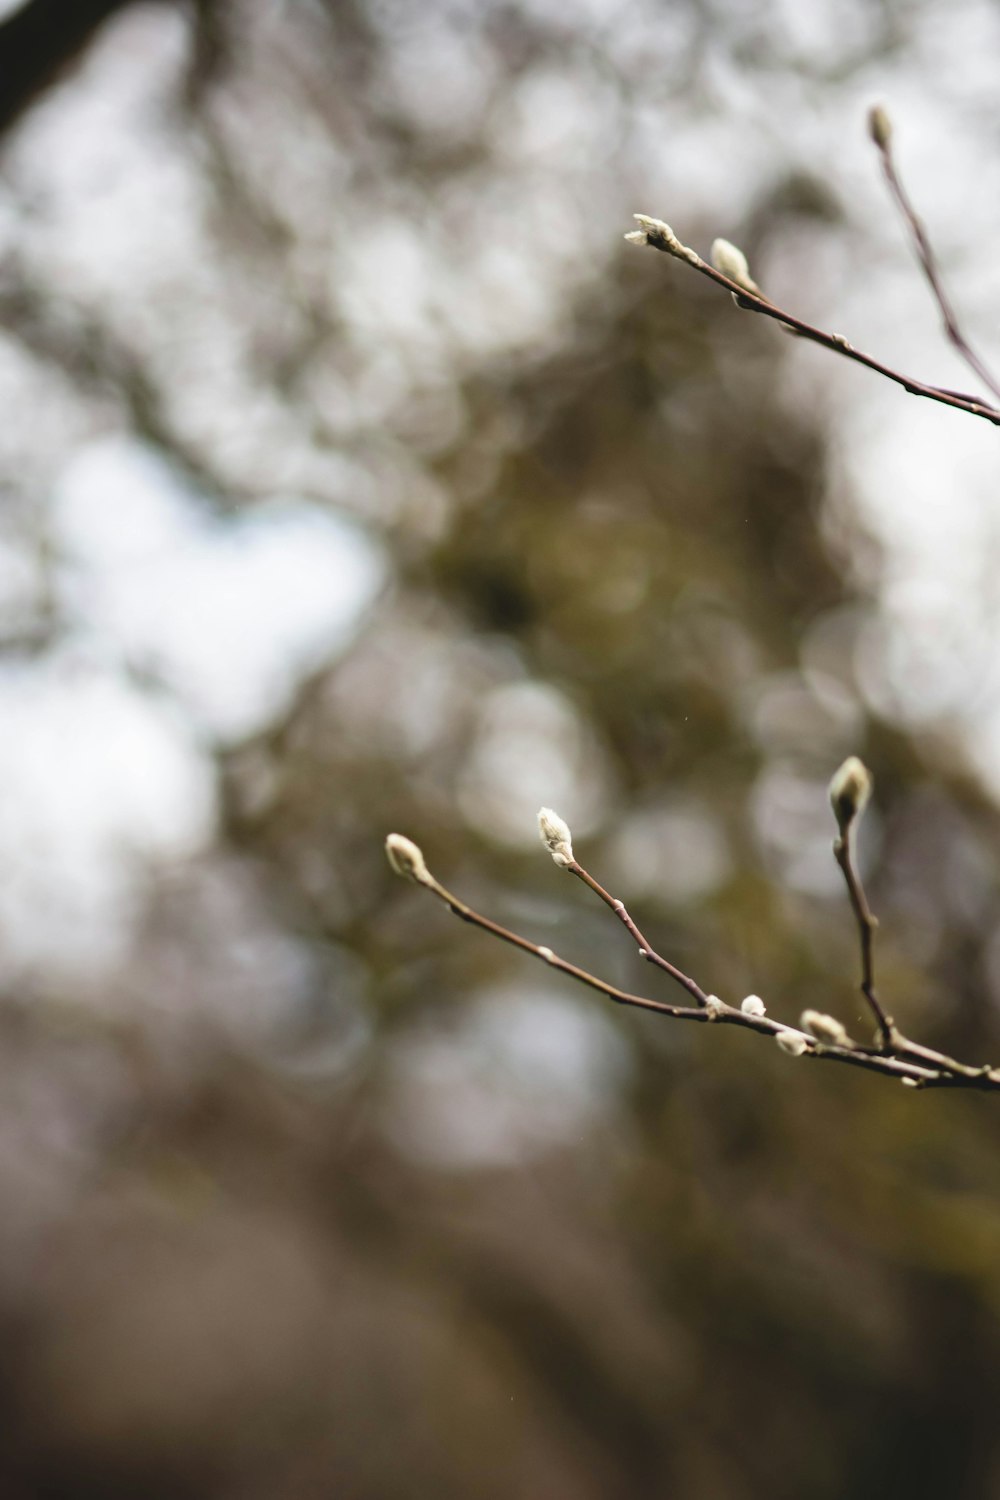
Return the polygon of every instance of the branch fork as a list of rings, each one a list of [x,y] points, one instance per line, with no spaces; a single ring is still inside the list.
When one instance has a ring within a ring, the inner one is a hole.
[[[843,874],[858,930],[861,965],[860,988],[874,1021],[875,1041],[868,1045],[856,1042],[837,1018],[815,1010],[804,1011],[797,1027],[770,1018],[761,997],[749,994],[737,1007],[704,990],[695,980],[654,949],[629,913],[623,901],[609,892],[574,856],[569,825],[548,807],[539,812],[539,832],[543,843],[556,865],[579,880],[618,918],[634,942],[640,956],[685,991],[689,1003],[675,1004],[629,992],[566,960],[550,949],[506,928],[466,904],[432,875],[418,846],[400,834],[390,834],[386,841],[387,857],[395,873],[425,888],[462,920],[515,947],[618,1004],[650,1011],[680,1021],[734,1025],[771,1038],[788,1055],[835,1062],[882,1074],[911,1088],[954,1087],[991,1091],[1000,1089],[1000,1068],[969,1065],[907,1039],[881,1004],[875,987],[874,940],[877,922],[871,911],[854,858],[852,834],[872,791],[872,777],[857,757],[850,757],[831,780],[830,797],[839,832],[833,851]]]

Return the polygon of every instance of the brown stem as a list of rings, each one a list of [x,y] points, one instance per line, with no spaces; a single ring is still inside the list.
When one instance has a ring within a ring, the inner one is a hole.
[[[896,1034],[892,1019],[885,1011],[876,993],[874,966],[874,935],[878,924],[868,904],[862,883],[854,864],[850,824],[833,845],[836,860],[844,875],[851,906],[858,927],[861,955],[861,989],[875,1018],[881,1052],[887,1054],[895,1049]]]
[[[601,993],[616,1003],[654,1011],[680,1019],[706,1020],[707,1016],[703,1010],[671,1005],[624,991],[558,956],[546,947],[536,944],[479,913],[458,898],[432,876],[420,882],[442,901],[462,920],[479,927],[493,936],[540,959],[560,972]]]
[[[891,140],[887,136],[876,141],[885,177],[891,194],[909,230],[920,265],[940,312],[947,337],[965,362],[999,401],[1000,385],[979,355],[975,352],[962,332],[954,309],[944,287],[939,266],[925,226],[916,211],[903,185],[893,156]]]
[[[623,902],[606,891],[575,859],[566,869],[581,880],[618,916],[637,944],[640,956],[665,972],[692,995],[700,1005],[704,1006],[709,998],[696,981],[684,973],[651,947],[629,914]]]

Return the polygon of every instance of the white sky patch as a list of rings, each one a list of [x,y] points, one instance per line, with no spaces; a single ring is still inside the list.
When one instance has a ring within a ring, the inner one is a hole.
[[[189,728],[171,705],[137,691],[72,648],[42,665],[0,666],[0,911],[0,977],[44,972],[50,979],[66,978],[73,986],[114,966],[123,956],[142,895],[141,868],[189,855],[212,836],[215,814],[213,771]]]
[[[347,644],[382,583],[384,570],[381,553],[358,528],[309,505],[276,503],[227,519],[209,515],[158,456],[133,441],[114,438],[83,449],[63,475],[54,500],[53,538],[62,555],[61,594],[70,614],[109,656],[153,673],[174,692],[208,734],[229,742],[261,729],[286,706],[302,677]]]

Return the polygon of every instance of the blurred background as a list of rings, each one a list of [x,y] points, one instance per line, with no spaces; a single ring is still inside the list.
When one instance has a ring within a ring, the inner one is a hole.
[[[882,187],[864,111],[879,99],[896,121],[900,167],[929,224],[967,328],[997,364],[1000,14],[988,0],[583,0],[160,0],[27,0],[0,15],[0,1496],[577,1500],[1000,1495],[1000,1114],[988,1096],[914,1093],[858,1072],[798,1064],[756,1038],[621,1012],[462,924],[386,868],[381,842],[391,828],[417,839],[438,876],[482,910],[621,985],[661,994],[618,924],[539,850],[534,813],[545,802],[571,822],[579,855],[674,961],[734,1004],[753,991],[783,1020],[814,1004],[861,1031],[854,932],[833,861],[826,782],[846,753],[863,755],[877,780],[860,850],[881,928],[882,993],[906,1030],[973,1061],[1000,1061],[1000,536],[994,428],[925,402],[776,329],[665,257],[623,244],[635,210],[663,217],[704,253],[716,234],[740,243],[769,296],[920,378],[968,390]]]

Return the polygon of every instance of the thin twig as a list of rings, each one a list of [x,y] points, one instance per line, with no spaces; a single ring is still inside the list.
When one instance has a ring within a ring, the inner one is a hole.
[[[879,999],[875,986],[874,940],[879,923],[871,910],[854,858],[853,841],[858,821],[871,795],[872,781],[870,771],[855,757],[849,757],[839,769],[830,783],[830,799],[840,832],[833,846],[835,857],[844,876],[852,909],[858,928],[861,958],[861,989],[873,1013],[877,1030],[877,1046],[873,1050],[879,1055],[891,1055],[930,1064],[941,1071],[961,1076],[970,1081],[991,1074],[991,1068],[966,1065],[936,1050],[911,1041],[901,1033]]]
[[[910,393],[983,418],[994,425],[1000,425],[1000,410],[969,396],[915,380],[855,348],[841,335],[828,333],[789,313],[762,295],[754,295],[706,262],[691,248],[682,244],[665,222],[637,213],[634,217],[641,228],[625,237],[634,243],[647,244],[684,262],[731,293],[740,307],[769,317],[837,354],[871,369]]]
[[[844,876],[853,913],[858,926],[861,955],[861,989],[875,1018],[881,1051],[886,1054],[893,1050],[896,1038],[893,1020],[885,1011],[876,993],[874,966],[874,936],[878,923],[871,910],[853,858],[851,830],[850,824],[833,845],[835,858]]]
[[[661,969],[691,994],[701,1006],[705,1006],[709,998],[696,981],[684,973],[652,948],[632,919],[622,901],[614,897],[574,859],[566,868],[583,882],[618,916],[637,944],[640,957]]]
[[[674,1018],[704,1021],[708,1018],[704,1009],[671,1005],[625,991],[556,955],[551,949],[534,943],[477,912],[444,887],[435,877],[420,881],[460,919],[479,927],[493,936],[540,959],[556,970],[601,993],[616,1003],[654,1011]]]
[[[893,154],[891,129],[883,111],[872,111],[870,118],[870,134],[879,152],[883,171],[891,194],[909,230],[920,265],[939,310],[947,337],[965,362],[1000,401],[1000,385],[980,356],[975,352],[962,332],[954,309],[944,287],[940,269],[925,226],[916,211],[899,175]]]

